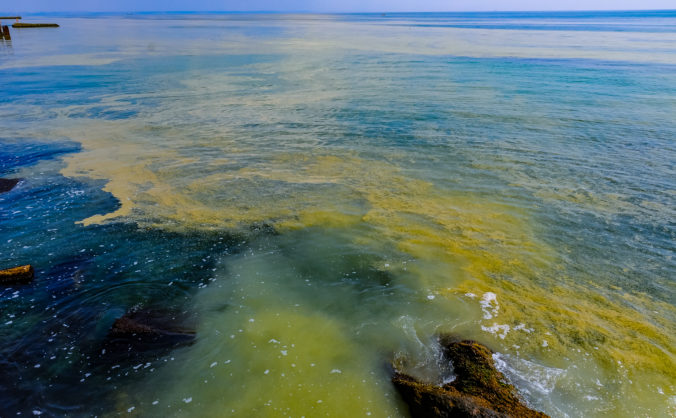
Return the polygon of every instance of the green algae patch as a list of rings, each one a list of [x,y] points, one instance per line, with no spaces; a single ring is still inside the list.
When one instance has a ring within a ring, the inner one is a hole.
[[[77,137],[86,151],[66,157],[65,175],[109,179],[105,188],[122,202],[118,210],[83,220],[84,225],[127,219],[146,226],[172,230],[247,230],[253,224],[269,224],[283,236],[308,229],[325,229],[348,239],[364,253],[379,254],[384,261],[378,266],[387,270],[397,284],[409,287],[411,298],[400,303],[420,305],[414,316],[428,303],[433,303],[439,319],[431,322],[442,331],[457,326],[474,338],[485,338],[493,345],[563,367],[566,359],[575,358],[597,378],[588,377],[592,389],[596,380],[621,381],[628,395],[613,402],[619,405],[629,399],[661,397],[658,390],[670,391],[676,381],[673,333],[664,332],[673,327],[674,307],[662,303],[659,308],[666,315],[656,315],[657,301],[646,295],[626,293],[619,298],[585,283],[594,280],[585,272],[573,277],[566,273],[561,254],[539,237],[544,226],[537,224],[532,210],[508,201],[471,192],[450,189],[405,169],[405,159],[396,152],[381,159],[364,158],[351,151],[317,155],[315,151],[272,152],[256,148],[255,142],[203,138],[203,148],[224,158],[214,159],[185,154],[147,136],[148,131],[128,121],[99,123],[83,130]],[[473,301],[464,295],[475,295],[474,308],[463,318],[445,316],[461,298],[467,305]],[[487,294],[496,294],[495,313],[487,316],[480,310],[480,298]],[[169,128],[160,132],[169,143],[183,144],[179,129]],[[637,386],[630,383],[644,374],[640,371],[652,371],[651,385]],[[232,162],[247,159],[247,165]]]
[[[118,411],[123,411],[133,405],[140,414],[150,414],[159,409],[171,411],[175,416],[203,416],[207,417],[234,416],[318,416],[327,415],[354,416],[403,416],[397,405],[395,391],[389,386],[385,364],[376,353],[365,349],[366,342],[355,338],[352,326],[327,307],[323,312],[308,299],[313,294],[318,304],[329,303],[329,296],[318,282],[294,281],[292,271],[299,266],[286,264],[283,258],[269,250],[262,253],[242,255],[230,260],[225,270],[219,273],[212,287],[200,291],[195,297],[201,320],[195,345],[172,353],[171,366],[159,370],[138,385],[117,394]],[[354,305],[345,289],[325,284],[333,292],[334,304],[344,304],[343,310]],[[366,336],[368,342],[375,341]]]

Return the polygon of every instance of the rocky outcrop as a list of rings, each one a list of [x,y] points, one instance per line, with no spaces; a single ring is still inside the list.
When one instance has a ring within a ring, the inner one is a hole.
[[[18,183],[21,179],[16,178],[12,179],[0,178],[0,193],[3,193],[8,192],[14,188]]]
[[[3,270],[0,270],[0,285],[6,285],[25,284],[31,282],[34,276],[34,268],[30,265],[26,265]]]
[[[492,352],[486,347],[477,342],[468,340],[460,341],[449,336],[443,336],[439,338],[445,361],[451,361],[456,378],[452,382],[442,386],[421,382],[411,376],[398,372],[391,379],[403,400],[407,403],[412,417],[489,417],[493,418],[504,417],[545,418],[547,415],[529,408],[520,400],[514,387],[507,382],[503,374],[496,369],[492,357]]]

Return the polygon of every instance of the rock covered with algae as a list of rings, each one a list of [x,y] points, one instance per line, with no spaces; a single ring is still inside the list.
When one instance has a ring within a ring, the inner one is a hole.
[[[548,416],[543,413],[527,408],[518,396],[515,389],[495,367],[491,350],[477,342],[468,340],[459,341],[449,336],[441,336],[439,340],[442,348],[444,360],[451,362],[456,378],[450,383],[440,386],[422,382],[413,377],[397,371],[391,380],[409,408],[412,417],[524,417],[543,418]]]
[[[0,284],[7,285],[24,284],[28,283],[33,280],[34,274],[34,268],[30,265],[21,266],[8,269],[0,270]]]

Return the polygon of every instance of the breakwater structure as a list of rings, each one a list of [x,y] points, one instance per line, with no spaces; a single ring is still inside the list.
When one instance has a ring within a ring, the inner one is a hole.
[[[11,34],[8,25],[2,25],[2,20],[15,20],[15,23],[11,24],[13,28],[46,28],[48,27],[57,28],[60,26],[55,23],[23,23],[18,21],[23,18],[20,16],[0,16],[0,39],[5,40],[11,40]]]
[[[35,28],[54,27],[59,27],[59,25],[55,23],[15,23],[11,26],[14,28]]]
[[[18,21],[22,18],[19,16],[0,16],[0,39],[5,40],[11,40],[11,36],[9,28],[10,27],[6,25],[2,25],[2,20],[14,20],[17,22],[14,24],[19,23]]]

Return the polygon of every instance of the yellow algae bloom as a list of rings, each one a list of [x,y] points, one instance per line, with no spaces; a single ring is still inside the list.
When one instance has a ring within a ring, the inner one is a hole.
[[[315,227],[343,232],[365,251],[398,260],[397,267],[384,268],[421,293],[433,300],[439,317],[428,332],[453,330],[506,347],[519,346],[517,351],[564,368],[564,359],[579,355],[583,349],[592,359],[580,357],[580,362],[594,361],[601,373],[619,379],[614,370],[622,370],[630,380],[647,374],[656,385],[630,388],[627,400],[654,395],[655,387],[673,388],[676,366],[674,333],[664,333],[672,326],[669,318],[650,314],[638,315],[626,305],[638,306],[647,313],[654,302],[636,293],[621,299],[604,297],[602,291],[594,292],[579,278],[571,279],[560,271],[556,250],[538,238],[538,227],[527,208],[516,206],[500,199],[443,188],[433,182],[408,173],[401,165],[402,155],[395,153],[378,160],[362,157],[355,152],[330,153],[280,152],[247,157],[253,144],[218,138],[189,146],[197,150],[203,147],[219,158],[203,160],[196,156],[186,156],[159,141],[141,141],[132,138],[147,135],[147,131],[131,125],[124,137],[119,133],[105,140],[99,131],[82,133],[85,151],[68,157],[64,174],[110,180],[105,187],[121,201],[119,210],[82,220],[86,224],[116,219],[130,220],[143,225],[180,230],[205,228],[246,229],[250,224],[269,223],[283,234]],[[259,385],[266,388],[265,371],[285,375],[288,388],[278,382],[261,392],[270,394],[270,400],[237,398],[230,403],[239,411],[270,401],[279,412],[298,404],[306,406],[309,398],[323,401],[312,408],[339,408],[335,390],[367,391],[359,382],[358,365],[349,384],[344,381],[351,372],[331,377],[338,387],[322,386],[318,373],[326,373],[326,369],[295,368],[285,362],[267,364],[265,354],[245,360],[244,353],[254,345],[260,350],[268,349],[264,339],[288,339],[317,354],[322,350],[307,345],[315,338],[294,325],[292,335],[268,335],[274,321],[328,330],[333,327],[317,312],[298,313],[279,309],[279,317],[268,315],[269,308],[262,309],[263,319],[244,327],[245,333],[237,336],[247,344],[238,347],[248,369],[238,371],[241,380],[246,373],[261,374]],[[346,358],[363,352],[334,330],[323,336],[344,350],[336,356]],[[459,301],[475,306],[464,314],[470,319],[456,325]],[[176,132],[165,131],[166,141],[176,142]],[[664,305],[659,308],[674,315],[674,307]],[[249,159],[245,166],[232,163]]]

